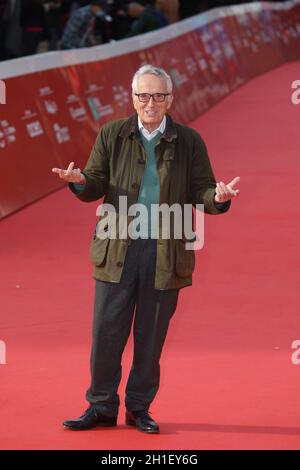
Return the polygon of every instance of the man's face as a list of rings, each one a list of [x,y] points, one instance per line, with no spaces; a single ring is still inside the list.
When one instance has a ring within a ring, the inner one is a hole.
[[[147,102],[140,102],[137,96],[133,96],[133,105],[144,127],[150,131],[150,132],[156,129],[160,124],[164,116],[171,105],[173,100],[173,95],[168,95],[163,102],[154,102],[153,97]],[[151,94],[158,93],[168,93],[166,80],[162,77],[150,74],[146,74],[141,76],[138,81],[136,93],[147,93]]]

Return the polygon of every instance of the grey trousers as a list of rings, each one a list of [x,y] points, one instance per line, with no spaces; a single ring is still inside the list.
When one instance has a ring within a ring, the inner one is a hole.
[[[133,411],[144,409],[148,409],[158,390],[160,379],[160,358],[167,333],[170,320],[176,309],[179,290],[158,290],[154,288],[154,284],[156,261],[156,240],[148,239],[138,239],[132,241],[128,248],[125,260],[122,277],[120,283],[113,283],[101,281],[96,281],[94,310],[93,335],[91,358],[91,384],[86,394],[87,401],[94,405],[104,414],[108,416],[117,416],[120,402],[117,391],[121,378],[121,359],[133,322],[134,350],[133,361],[126,388],[125,406],[128,410]]]

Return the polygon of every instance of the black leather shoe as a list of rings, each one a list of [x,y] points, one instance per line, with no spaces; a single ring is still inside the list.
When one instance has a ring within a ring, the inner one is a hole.
[[[94,427],[100,426],[105,427],[111,427],[116,426],[117,422],[117,417],[109,417],[102,414],[93,406],[90,406],[81,417],[73,420],[68,420],[63,422],[63,425],[68,428],[74,430],[85,430],[90,429]]]
[[[130,426],[136,426],[139,431],[147,433],[158,433],[160,432],[159,427],[155,421],[149,416],[149,414],[148,410],[130,411],[126,410],[126,424]]]

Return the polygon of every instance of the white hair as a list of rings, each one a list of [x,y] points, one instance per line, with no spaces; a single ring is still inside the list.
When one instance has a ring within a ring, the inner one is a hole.
[[[153,66],[154,65],[146,64],[148,65],[144,65],[137,70],[133,77],[132,82],[132,93],[135,94],[137,90],[138,81],[140,77],[144,75],[149,74],[161,77],[165,79],[167,85],[167,89],[168,93],[172,93],[173,87],[172,79],[171,78],[166,72],[164,69]]]

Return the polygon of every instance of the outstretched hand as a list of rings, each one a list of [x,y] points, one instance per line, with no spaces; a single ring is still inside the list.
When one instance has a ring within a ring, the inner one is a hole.
[[[239,195],[239,189],[234,189],[234,187],[240,180],[240,176],[236,176],[231,182],[226,185],[222,181],[216,185],[216,194],[214,200],[214,201],[218,203],[222,203],[227,201]]]
[[[84,175],[82,174],[80,168],[74,169],[74,162],[71,162],[66,170],[57,168],[53,168],[51,172],[58,174],[60,178],[70,183],[85,184],[86,180]]]

